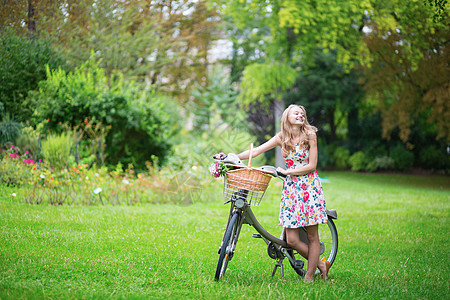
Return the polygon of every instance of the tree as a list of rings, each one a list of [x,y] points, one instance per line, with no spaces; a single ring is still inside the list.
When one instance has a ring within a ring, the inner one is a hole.
[[[34,107],[25,105],[25,99],[30,91],[36,89],[39,81],[46,79],[45,65],[49,65],[52,69],[60,66],[64,67],[64,63],[62,57],[56,53],[48,41],[42,40],[36,37],[30,38],[14,33],[12,29],[6,28],[0,32],[0,77],[1,81],[0,88],[0,112],[4,112],[12,115],[15,120],[22,122],[30,120]]]
[[[88,59],[92,50],[96,53],[96,57],[102,60],[102,66],[108,74],[121,73],[136,80],[150,84],[162,91],[178,97],[181,101],[185,101],[193,83],[204,84],[208,62],[208,53],[212,42],[216,39],[218,21],[215,11],[208,8],[205,1],[185,0],[170,1],[162,0],[153,1],[135,0],[126,1],[116,0],[99,1],[95,0],[40,1],[28,0],[35,12],[32,18],[36,20],[36,33],[40,36],[48,37],[56,48],[65,54],[72,68],[78,66]],[[11,5],[0,8],[0,19],[6,27],[13,27],[21,30],[25,30],[27,6],[15,0]]]
[[[407,83],[411,74],[429,62],[428,56],[432,56],[436,65],[445,65],[447,60],[444,53],[448,52],[446,38],[442,35],[448,31],[448,1],[432,1],[414,0],[408,1],[394,0],[390,1],[364,0],[359,1],[351,0],[266,0],[242,1],[234,0],[224,10],[231,10],[231,14],[239,27],[253,20],[251,14],[261,11],[272,30],[270,41],[265,41],[264,52],[269,53],[278,53],[274,57],[283,58],[292,65],[301,62],[304,67],[308,68],[308,63],[312,63],[315,49],[320,48],[324,51],[336,50],[337,62],[344,64],[348,70],[359,64],[363,65],[369,73],[380,68],[380,52],[372,50],[367,41],[387,39],[386,35],[396,36],[398,32],[401,37],[395,41],[395,47],[401,48],[401,61],[393,58],[389,60],[396,64],[395,68],[399,70],[406,66],[411,69],[403,76],[396,76],[393,82],[384,81],[389,88],[369,83],[371,101],[379,101],[383,117],[383,128],[385,138],[394,127],[400,126],[402,139],[406,141],[411,123],[408,121],[416,116],[409,107],[415,107],[418,98],[423,99],[420,111],[428,111],[430,122],[434,122],[439,129],[438,138],[447,136],[448,129],[442,121],[447,119],[448,109],[445,103],[448,103],[448,85],[443,85],[440,80],[433,83],[425,79],[420,85],[413,79],[417,88]],[[389,113],[390,102],[398,104],[397,115]],[[400,101],[398,91],[409,89],[411,93]],[[390,55],[398,58],[397,53],[386,48],[382,55]],[[436,12],[440,18],[436,22]],[[379,72],[381,79],[384,72]],[[387,63],[385,58],[381,65]],[[437,75],[442,79],[448,77]],[[443,55],[435,55],[435,51]],[[427,88],[420,86],[429,84]],[[391,96],[382,96],[387,93]],[[441,88],[435,88],[436,84]]]
[[[245,49],[251,53],[258,54],[252,58],[254,62],[247,64],[243,70],[240,99],[247,105],[254,104],[258,102],[266,104],[266,108],[273,107],[275,130],[272,134],[280,130],[280,122],[282,113],[285,107],[282,96],[285,92],[294,82],[296,71],[291,65],[291,53],[293,41],[289,32],[279,26],[278,14],[280,9],[280,1],[253,1],[249,2],[234,0],[232,1],[220,2],[223,8],[225,13],[238,28],[240,33],[244,33],[244,38],[250,38],[247,42],[233,43],[235,50],[237,45],[248,45],[252,43],[255,35],[265,37],[258,43],[254,44],[254,49]],[[283,160],[279,148],[276,152],[276,165],[283,165]],[[233,75],[235,79],[241,70],[232,69],[236,72]],[[233,59],[237,58],[236,51],[233,55]],[[234,69],[236,65],[232,65]]]
[[[189,109],[193,114],[193,123],[195,131],[202,131],[206,130],[209,133],[216,128],[210,128],[212,127],[231,126],[236,129],[248,129],[246,122],[246,116],[245,112],[239,109],[239,104],[237,99],[238,93],[233,87],[231,81],[222,68],[216,68],[208,75],[208,84],[204,87],[197,85],[192,94],[193,100],[190,102]]]
[[[448,72],[449,48],[448,14],[440,23],[436,23],[418,6],[406,6],[403,11],[396,14],[396,20],[398,24],[394,29],[381,29],[374,25],[374,33],[364,38],[373,60],[370,67],[366,67],[367,80],[366,85],[368,96],[373,99],[377,99],[382,116],[383,137],[389,138],[394,129],[398,127],[401,140],[413,147],[410,140],[412,129],[420,119],[426,119],[436,138],[450,141],[450,126],[448,120],[450,116],[450,99],[449,95],[450,85],[450,77]]]
[[[332,143],[337,141],[336,131],[338,123],[346,123],[351,128],[354,123],[358,121],[358,108],[363,96],[362,89],[358,82],[359,76],[356,70],[347,71],[343,65],[337,62],[336,54],[333,52],[324,53],[319,49],[315,54],[313,63],[307,68],[303,68],[298,74],[293,87],[284,95],[285,103],[290,104],[299,103],[307,107],[309,120],[314,124],[318,124],[323,128],[328,127],[329,138]],[[350,131],[354,131],[353,127]]]
[[[244,71],[244,77],[241,83],[241,92],[240,97],[246,105],[259,101],[264,103],[265,102],[268,107],[273,103],[274,123],[275,133],[281,131],[281,116],[285,108],[284,102],[282,96],[288,88],[290,88],[294,82],[297,72],[288,65],[275,61],[262,64],[257,63],[247,66]],[[283,159],[280,150],[277,149],[275,158],[277,166],[283,166]]]

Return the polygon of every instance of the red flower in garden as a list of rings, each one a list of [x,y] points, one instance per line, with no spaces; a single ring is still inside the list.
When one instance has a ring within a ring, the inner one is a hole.
[[[287,166],[289,167],[293,166],[294,162],[292,161],[294,160],[288,159],[286,161]]]

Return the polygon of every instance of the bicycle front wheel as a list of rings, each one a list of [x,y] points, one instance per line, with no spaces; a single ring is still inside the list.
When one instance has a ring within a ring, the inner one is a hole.
[[[240,230],[241,225],[238,219],[239,215],[238,213],[234,213],[230,220],[224,237],[221,246],[220,253],[215,275],[215,280],[219,281],[218,280],[223,277],[227,268],[228,263],[231,259],[234,253],[235,248],[238,238]]]

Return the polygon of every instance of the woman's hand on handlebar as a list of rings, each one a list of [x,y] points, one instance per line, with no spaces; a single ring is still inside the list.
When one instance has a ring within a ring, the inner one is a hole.
[[[287,176],[286,171],[286,170],[280,167],[279,166],[276,170],[278,174],[281,174],[283,178],[284,177]]]

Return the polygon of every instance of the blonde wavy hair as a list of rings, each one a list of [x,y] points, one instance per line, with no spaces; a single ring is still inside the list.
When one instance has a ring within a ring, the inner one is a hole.
[[[309,134],[317,132],[317,128],[309,124],[307,118],[306,111],[304,107],[300,105],[295,105],[293,104],[286,108],[282,115],[281,122],[281,131],[279,134],[282,144],[282,154],[286,157],[289,153],[289,151],[293,150],[295,146],[293,140],[294,142],[293,126],[288,120],[288,116],[290,111],[294,108],[298,108],[302,110],[304,114],[305,121],[303,125],[300,130],[302,134],[302,139],[299,143],[301,148],[309,150]]]

